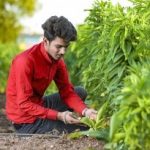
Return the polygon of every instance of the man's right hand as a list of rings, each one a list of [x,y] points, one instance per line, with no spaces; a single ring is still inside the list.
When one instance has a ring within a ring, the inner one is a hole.
[[[62,121],[66,124],[76,124],[80,123],[80,120],[74,117],[73,118],[73,113],[69,111],[64,111],[66,112],[58,112],[57,117],[57,119]]]

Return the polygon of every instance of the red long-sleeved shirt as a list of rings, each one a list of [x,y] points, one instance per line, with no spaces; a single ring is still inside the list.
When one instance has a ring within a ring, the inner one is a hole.
[[[83,110],[86,106],[79,96],[75,93],[72,85],[69,80],[67,71],[65,63],[62,59],[56,61],[49,57],[46,51],[43,42],[38,44],[16,56],[12,63],[10,70],[9,75],[6,92],[6,112],[8,119],[16,123],[30,123],[34,122],[38,118],[44,118],[56,120],[58,111],[43,107],[43,101],[42,97],[46,89],[53,79],[54,80],[59,90],[60,95],[62,99],[68,106],[81,114]]]

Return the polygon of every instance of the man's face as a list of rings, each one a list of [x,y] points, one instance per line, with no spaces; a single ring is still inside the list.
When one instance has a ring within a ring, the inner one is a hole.
[[[49,42],[46,38],[45,40],[44,38],[45,48],[47,52],[53,59],[58,60],[63,57],[69,44],[70,43],[66,43],[62,38],[56,37],[54,40],[50,41]]]

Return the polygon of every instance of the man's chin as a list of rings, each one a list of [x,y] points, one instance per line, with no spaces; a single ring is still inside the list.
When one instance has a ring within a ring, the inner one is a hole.
[[[58,60],[59,60],[63,57],[56,57],[53,59]]]
[[[64,56],[56,56],[55,59],[58,60],[62,58]]]

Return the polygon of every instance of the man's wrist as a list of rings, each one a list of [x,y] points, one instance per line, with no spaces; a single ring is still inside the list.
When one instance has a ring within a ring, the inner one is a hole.
[[[62,118],[62,113],[60,112],[57,113],[57,118],[58,120],[62,120],[63,116]]]
[[[66,125],[67,123],[66,115],[67,115],[69,111],[64,111],[66,112],[58,112],[57,117],[58,120],[63,121]]]
[[[82,116],[86,116],[86,112],[88,109],[89,108],[85,108],[82,112]]]

